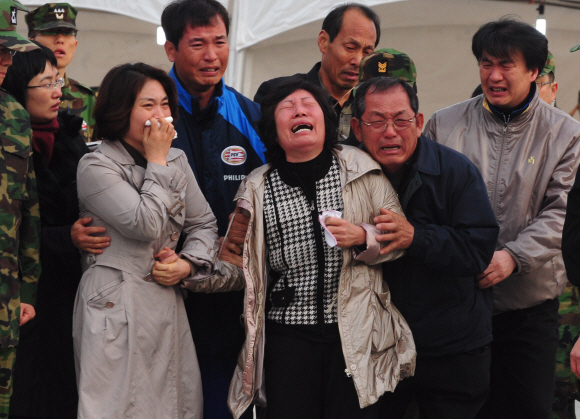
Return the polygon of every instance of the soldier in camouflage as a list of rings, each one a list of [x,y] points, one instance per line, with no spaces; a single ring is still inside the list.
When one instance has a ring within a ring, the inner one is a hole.
[[[578,378],[572,373],[570,363],[570,355],[572,348],[578,337],[580,329],[580,309],[578,297],[578,288],[568,281],[559,301],[559,344],[556,356],[555,389],[552,410],[552,419],[575,419],[575,400],[580,400]],[[558,85],[555,81],[555,61],[553,55],[549,52],[545,66],[537,78],[536,82],[541,99],[550,104],[554,104]]]
[[[66,68],[72,60],[78,43],[76,36],[77,32],[76,21],[77,10],[67,3],[48,3],[36,9],[26,16],[29,38],[49,48],[54,52],[57,59],[59,73],[65,78],[65,84],[62,90],[60,109],[68,109],[70,114],[79,115],[83,118],[83,135],[87,142],[92,140],[94,124],[93,113],[96,99],[92,90],[79,82],[67,77]]]
[[[555,105],[556,94],[558,89],[558,84],[555,80],[555,60],[552,54],[549,51],[546,63],[542,71],[540,72],[535,81],[538,89],[540,98],[551,105]]]
[[[559,344],[556,357],[556,375],[554,399],[552,409],[552,419],[575,419],[575,400],[580,400],[578,378],[572,373],[570,363],[570,355],[572,348],[578,337],[580,329],[580,310],[578,296],[578,288],[574,286],[568,281],[564,290],[559,299],[560,303],[559,312]]]
[[[0,341],[0,418],[8,418],[10,396],[12,392],[12,369],[15,359],[20,327],[35,316],[35,312],[33,307],[37,280],[40,275],[39,252],[39,210],[32,159],[31,136],[31,128],[28,114],[21,105],[4,90],[0,88]],[[0,84],[3,80],[7,69],[12,63],[12,56],[17,52],[24,52],[39,48],[16,32],[17,10],[28,11],[23,5],[16,1],[8,0],[0,0]]]

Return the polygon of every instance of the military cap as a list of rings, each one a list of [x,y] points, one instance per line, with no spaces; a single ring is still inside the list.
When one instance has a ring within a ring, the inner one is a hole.
[[[77,30],[76,23],[77,9],[67,3],[48,3],[39,7],[26,16],[26,22],[28,26],[29,36],[34,36],[37,32],[58,28],[67,28]]]
[[[417,92],[416,79],[417,75],[414,63],[408,55],[395,49],[385,48],[375,51],[362,59],[360,63],[359,74],[359,80],[362,82],[375,77],[394,77],[399,78],[407,82],[414,87]]]
[[[548,51],[548,54],[547,59],[545,65],[543,69],[538,76],[539,77],[544,76],[552,72],[555,76],[555,60],[552,54]]]
[[[0,44],[6,48],[22,52],[25,52],[40,48],[38,46],[21,35],[16,31],[17,19],[17,9],[28,13],[28,9],[18,1],[10,0],[0,0]]]

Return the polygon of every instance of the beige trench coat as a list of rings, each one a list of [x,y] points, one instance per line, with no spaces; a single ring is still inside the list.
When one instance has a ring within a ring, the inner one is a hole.
[[[146,170],[138,166],[118,141],[104,141],[96,152],[87,155],[80,161],[78,169],[78,192],[81,215],[93,217],[92,226],[105,226],[112,242],[101,255],[83,254],[83,267],[85,271],[78,290],[74,313],[74,340],[79,399],[78,417],[84,419],[132,418],[137,419],[187,419],[202,418],[203,405],[200,377],[195,350],[183,304],[182,288],[161,286],[147,276],[154,263],[153,255],[165,246],[174,249],[181,231],[187,236],[181,255],[202,268],[198,276],[211,271],[217,237],[216,221],[181,150],[171,149],[167,158],[168,167],[149,162]]]
[[[410,329],[398,311],[391,303],[387,284],[383,281],[380,262],[392,260],[402,255],[402,251],[396,251],[384,256],[379,256],[379,244],[374,240],[377,233],[372,219],[380,213],[380,208],[390,209],[402,215],[402,211],[394,190],[383,174],[381,168],[369,155],[354,147],[344,146],[337,153],[343,190],[344,218],[356,224],[362,224],[367,231],[367,250],[355,256],[351,250],[345,249],[343,253],[343,267],[339,281],[338,298],[338,323],[345,360],[357,391],[361,408],[374,404],[385,391],[392,391],[400,380],[414,373],[416,352]],[[235,418],[239,418],[252,401],[265,404],[263,373],[265,309],[267,280],[265,235],[263,221],[264,178],[270,166],[266,165],[253,171],[242,184],[235,198],[240,206],[249,213],[250,219],[243,252],[243,275],[245,282],[245,318],[246,338],[230,388],[228,404]],[[213,286],[219,289],[217,281]]]

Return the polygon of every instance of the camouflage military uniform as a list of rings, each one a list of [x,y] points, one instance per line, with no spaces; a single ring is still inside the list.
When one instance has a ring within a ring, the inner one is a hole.
[[[579,395],[579,385],[577,377],[572,373],[570,365],[570,353],[578,337],[580,329],[580,310],[578,296],[578,288],[568,282],[564,291],[560,297],[559,320],[559,345],[556,358],[556,375],[554,399],[552,410],[552,419],[575,419],[575,400],[580,400]]]
[[[32,160],[30,116],[15,99],[0,88],[0,254],[0,402],[0,418],[7,417],[11,385],[11,370],[14,359],[14,348],[18,344],[20,313],[20,303],[34,304],[37,280],[40,274],[39,253],[39,209]]]
[[[554,398],[552,409],[552,419],[575,419],[575,400],[580,400],[579,395],[579,386],[577,377],[572,373],[570,363],[570,353],[578,337],[580,329],[580,309],[578,297],[578,288],[574,286],[568,281],[564,290],[559,299],[560,304],[559,311],[559,344],[556,356],[556,362]],[[548,75],[551,73],[555,76],[555,60],[552,54],[548,52],[547,60],[544,67],[537,77],[539,78]]]
[[[8,418],[12,388],[12,369],[14,364],[20,328],[21,303],[33,304],[36,291],[36,284],[40,274],[39,251],[39,207],[32,163],[31,130],[29,116],[19,103],[5,91],[0,88],[0,418]],[[28,12],[27,8],[17,1],[9,0],[0,0],[0,54],[6,56],[7,50],[25,52],[39,48],[16,31],[17,19],[17,10]],[[0,82],[5,78],[1,75]]]
[[[82,132],[86,142],[91,141],[95,122],[93,117],[93,113],[96,100],[94,93],[91,89],[76,81],[67,77],[65,73],[65,84],[62,90],[60,109],[68,109],[69,114],[77,115],[83,118]]]

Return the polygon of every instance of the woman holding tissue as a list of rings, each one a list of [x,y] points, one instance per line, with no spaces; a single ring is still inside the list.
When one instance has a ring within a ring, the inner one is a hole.
[[[200,376],[194,347],[183,303],[182,287],[216,269],[227,270],[227,266],[221,262],[215,267],[213,261],[218,239],[215,219],[199,188],[183,152],[170,148],[175,128],[166,118],[177,114],[177,96],[173,82],[164,71],[141,63],[116,66],[104,78],[95,108],[96,136],[103,141],[96,151],[87,155],[80,161],[78,171],[78,192],[81,215],[93,217],[93,226],[105,226],[111,242],[101,255],[83,253],[83,274],[75,305],[73,333],[79,397],[78,418],[133,418],[138,419],[201,418],[203,409]],[[173,253],[181,233],[186,237],[180,255]]]
[[[395,192],[374,160],[358,148],[336,146],[336,116],[326,93],[318,87],[301,80],[293,80],[276,89],[262,103],[262,117],[259,128],[269,164],[252,172],[244,181],[236,197],[238,208],[250,216],[243,252],[243,271],[246,283],[246,340],[230,391],[230,408],[237,418],[253,400],[266,402],[267,418],[376,418],[378,413],[376,402],[385,391],[392,391],[399,380],[414,373],[415,349],[409,328],[397,310],[391,305],[387,284],[383,282],[380,262],[392,260],[402,255],[399,251],[380,256],[373,220],[382,207],[403,214]]]

